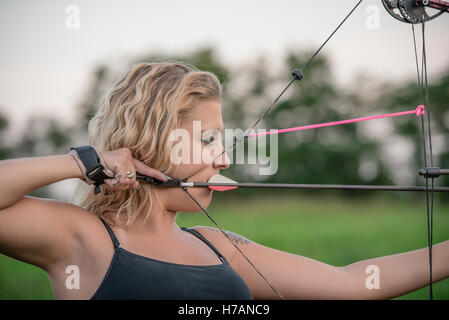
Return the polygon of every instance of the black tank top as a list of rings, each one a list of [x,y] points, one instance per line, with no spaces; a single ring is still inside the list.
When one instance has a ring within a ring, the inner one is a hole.
[[[112,300],[116,299],[125,300],[129,299],[164,300],[194,300],[198,299],[207,300],[249,300],[253,299],[251,292],[239,275],[234,271],[225,258],[211,243],[195,230],[184,228],[180,228],[195,235],[211,248],[218,256],[223,263],[216,265],[201,266],[177,264],[158,260],[132,253],[121,246],[113,231],[105,221],[101,219],[107,229],[114,245],[114,255],[100,286],[90,300]]]

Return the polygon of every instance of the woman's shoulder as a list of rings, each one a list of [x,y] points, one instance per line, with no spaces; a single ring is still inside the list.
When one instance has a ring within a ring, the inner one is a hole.
[[[239,246],[244,245],[248,245],[253,242],[239,234],[226,230],[208,226],[196,226],[189,228],[198,232],[216,247],[217,250],[230,262],[237,251],[234,244]]]

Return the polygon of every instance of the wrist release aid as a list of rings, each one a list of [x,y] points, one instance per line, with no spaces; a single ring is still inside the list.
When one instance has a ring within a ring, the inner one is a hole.
[[[95,184],[94,194],[97,194],[101,192],[100,185],[106,182],[103,180],[109,179],[113,179],[115,175],[111,170],[107,168],[103,160],[99,154],[96,148],[92,146],[86,145],[87,146],[76,147],[72,147],[68,153],[73,156],[82,172],[84,177],[83,179],[88,185]]]

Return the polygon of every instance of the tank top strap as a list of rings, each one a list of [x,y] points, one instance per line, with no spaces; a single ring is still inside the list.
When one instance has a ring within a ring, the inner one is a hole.
[[[212,249],[219,257],[222,261],[226,261],[226,258],[213,246],[211,242],[210,242],[202,235],[197,231],[195,230],[183,227],[181,227],[182,230],[187,231],[195,235],[196,236]]]
[[[100,218],[101,222],[102,221],[106,228],[110,236],[113,243],[115,249],[117,249],[120,245],[120,244],[112,229],[107,223],[104,219]]]

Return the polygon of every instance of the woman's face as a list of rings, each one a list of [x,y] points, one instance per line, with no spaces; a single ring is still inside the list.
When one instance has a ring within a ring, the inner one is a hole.
[[[224,151],[221,134],[223,130],[223,125],[221,109],[221,102],[218,100],[207,100],[199,103],[186,115],[181,126],[174,136],[175,146],[172,150],[171,156],[171,160],[175,169],[170,176],[175,179],[184,179],[189,177],[188,182],[207,182],[212,176],[229,167],[230,160]],[[200,210],[199,208],[181,188],[175,188],[167,187],[158,190],[158,197],[166,210],[175,211],[196,212]],[[191,194],[205,209],[210,203],[212,194],[212,190],[205,188],[188,188]]]

